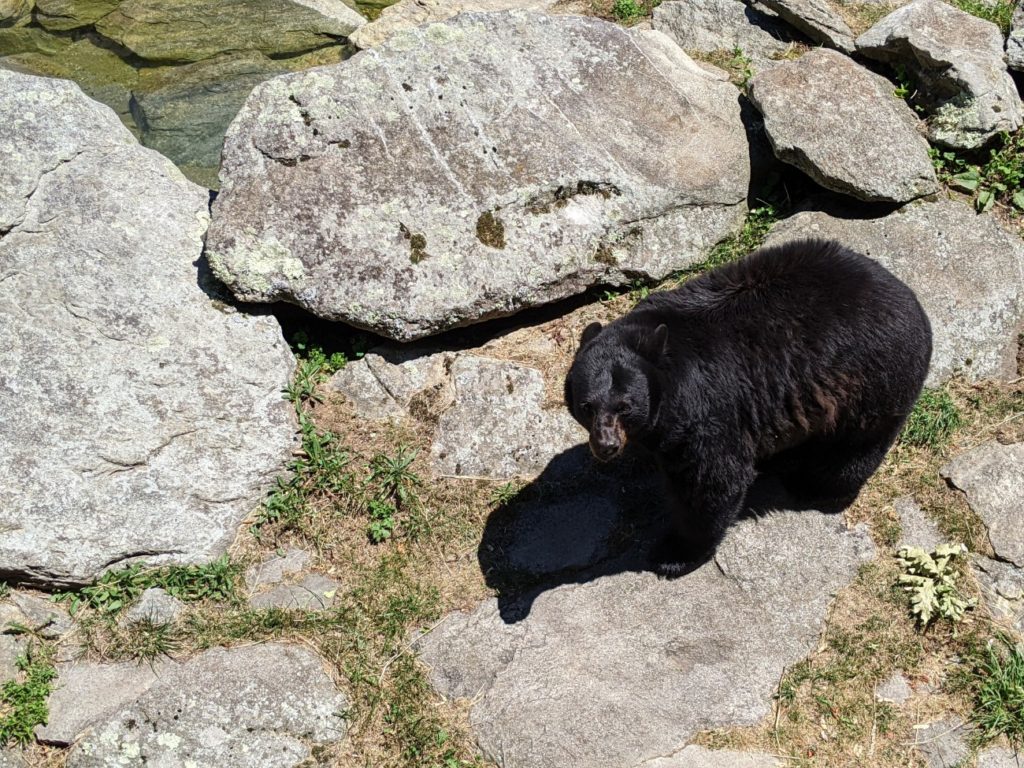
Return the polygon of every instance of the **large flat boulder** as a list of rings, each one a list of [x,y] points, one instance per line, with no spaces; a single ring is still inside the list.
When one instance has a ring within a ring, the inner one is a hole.
[[[122,0],[114,10],[96,21],[95,28],[102,34],[147,61],[174,63],[197,61],[223,53],[241,50],[258,50],[268,55],[285,54],[310,50],[338,42],[364,23],[365,19],[340,0],[163,0]]]
[[[1003,36],[996,25],[960,10],[940,0],[914,0],[884,18],[856,40],[857,50],[861,55],[894,65],[903,66],[917,80],[921,106],[928,112],[928,136],[934,142],[954,148],[971,149],[979,147],[1001,132],[1015,131],[1022,123],[1022,105],[1013,80],[1006,71]]]
[[[839,53],[825,49],[814,49],[795,61],[781,63],[755,76],[749,86],[749,97],[764,117],[764,127],[777,157],[801,169],[823,187],[867,201],[904,202],[939,191],[939,187],[928,151],[928,144],[918,131],[919,122],[909,107],[893,95],[892,84]]]
[[[759,0],[763,5],[774,11],[784,20],[816,42],[848,54],[854,51],[855,45],[853,32],[843,19],[826,0]]]
[[[430,680],[445,697],[470,699],[470,724],[482,750],[504,768],[619,768],[623,766],[772,765],[766,756],[713,762],[700,750],[688,760],[656,759],[678,752],[698,730],[758,723],[769,711],[781,672],[815,648],[833,594],[851,581],[860,563],[873,552],[867,532],[845,530],[840,517],[807,512],[775,514],[735,525],[712,562],[675,582],[627,569],[550,588],[537,595],[527,616],[507,624],[496,601],[488,600],[471,613],[455,613],[417,642],[420,656],[430,668]]]
[[[914,290],[932,323],[933,351],[927,386],[937,386],[958,371],[971,379],[1016,377],[1017,335],[1024,320],[1024,246],[1019,238],[1003,229],[991,215],[979,215],[961,202],[942,200],[938,202],[916,202],[881,218],[857,218],[843,210],[801,212],[779,223],[766,240],[768,246],[802,238],[832,238],[879,261]]]
[[[318,656],[304,646],[269,644],[226,649],[216,647],[185,662],[160,662],[153,671],[136,673],[138,689],[127,695],[122,683],[111,701],[106,694],[117,668],[89,663],[77,671],[76,686],[84,695],[68,707],[67,716],[90,722],[90,728],[69,753],[68,768],[104,768],[123,765],[214,766],[221,768],[289,768],[310,763],[315,746],[338,741],[345,737],[347,699],[335,686]],[[55,727],[64,728],[63,718]],[[60,687],[63,671],[56,682]]]
[[[414,339],[578,294],[596,283],[622,284],[637,278],[654,280],[697,260],[742,220],[749,179],[748,145],[740,115],[739,93],[731,84],[695,65],[669,38],[654,32],[633,32],[597,19],[523,12],[461,15],[447,22],[407,30],[339,65],[274,79],[256,88],[227,133],[221,177],[223,183],[206,246],[215,273],[244,301],[291,301],[322,317],[343,321],[401,341]]]
[[[86,583],[108,568],[132,559],[151,563],[207,561],[221,553],[289,456],[294,432],[292,408],[280,397],[294,363],[274,318],[242,315],[206,293],[200,254],[207,221],[207,191],[188,182],[167,159],[139,146],[110,109],[87,99],[73,83],[0,71],[0,155],[8,159],[0,168],[0,279],[6,301],[0,303],[0,507],[0,577],[53,585]]]

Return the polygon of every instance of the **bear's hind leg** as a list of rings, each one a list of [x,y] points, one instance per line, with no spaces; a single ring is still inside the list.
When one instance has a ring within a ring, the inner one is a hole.
[[[898,434],[903,422],[902,418],[868,436],[861,436],[853,442],[836,438],[826,441],[812,441],[793,450],[777,473],[788,491],[802,503],[817,506],[824,511],[835,512],[844,509],[854,501],[864,485],[879,467]]]

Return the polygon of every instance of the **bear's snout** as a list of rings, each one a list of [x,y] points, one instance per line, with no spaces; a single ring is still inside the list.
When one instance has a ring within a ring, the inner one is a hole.
[[[620,420],[614,416],[596,417],[592,425],[589,443],[592,454],[600,461],[609,461],[617,457],[625,447],[626,441],[626,435]]]

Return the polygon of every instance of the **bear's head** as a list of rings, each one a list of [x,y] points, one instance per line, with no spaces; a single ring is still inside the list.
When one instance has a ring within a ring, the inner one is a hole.
[[[584,329],[576,355],[565,381],[565,402],[572,415],[589,433],[589,445],[594,456],[601,461],[609,461],[620,455],[629,440],[638,438],[649,432],[654,426],[660,394],[657,362],[664,355],[668,328],[663,324],[649,330],[612,325],[605,329],[596,321]]]

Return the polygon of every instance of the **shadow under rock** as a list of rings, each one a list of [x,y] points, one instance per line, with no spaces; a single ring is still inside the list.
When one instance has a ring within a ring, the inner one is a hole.
[[[556,456],[536,479],[521,489],[515,497],[495,510],[488,518],[478,550],[478,560],[487,585],[496,591],[500,616],[509,625],[528,618],[535,599],[546,591],[567,584],[580,584],[617,573],[650,571],[649,552],[667,529],[666,499],[654,456],[640,447],[631,446],[620,460],[606,465],[593,460],[586,445],[578,445]],[[822,510],[822,506],[797,503],[773,475],[761,475],[749,490],[743,517],[784,510],[842,511],[838,506]]]

